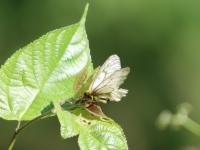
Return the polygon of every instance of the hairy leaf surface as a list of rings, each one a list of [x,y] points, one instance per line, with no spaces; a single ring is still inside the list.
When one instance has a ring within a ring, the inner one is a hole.
[[[68,111],[63,111],[61,107],[58,102],[53,102],[53,104],[54,104],[57,116],[60,123],[60,131],[61,135],[64,139],[72,137],[78,135],[79,131],[79,126],[77,118],[77,116],[73,114]]]
[[[123,131],[119,125],[112,120],[108,118],[94,116],[83,108],[79,108],[75,109],[72,111],[67,111],[62,109],[58,103],[54,102],[54,104],[58,118],[60,123],[60,127],[61,135],[64,138],[68,138],[79,134],[78,143],[79,143],[80,149],[85,150],[117,150],[127,150],[128,148],[126,139],[124,135]]]
[[[87,7],[80,22],[75,24],[52,31],[43,36],[19,50],[11,56],[1,68],[0,71],[0,117],[9,120],[30,120],[40,115],[42,110],[45,109],[53,100],[59,101],[66,99],[73,98],[79,89],[73,87],[79,87],[75,85],[84,69],[84,74],[88,75],[92,69],[92,66],[88,41],[85,29],[85,20],[87,11]]]
[[[80,133],[78,141],[81,150],[92,150],[96,149],[101,150],[128,150],[126,139],[122,130],[120,126],[113,122],[98,121],[96,120],[97,121],[92,121],[90,126],[81,130]]]

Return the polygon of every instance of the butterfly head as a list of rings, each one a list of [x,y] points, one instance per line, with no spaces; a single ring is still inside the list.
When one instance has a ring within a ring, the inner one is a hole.
[[[89,91],[85,92],[84,93],[83,98],[86,99],[93,100],[94,98],[94,96],[92,92],[87,92]]]

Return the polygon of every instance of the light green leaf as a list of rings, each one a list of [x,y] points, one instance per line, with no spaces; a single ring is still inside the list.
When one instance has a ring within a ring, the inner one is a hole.
[[[124,135],[123,131],[119,125],[112,120],[104,116],[103,117],[95,116],[89,112],[84,108],[77,107],[77,108],[70,111],[65,110],[60,106],[58,102],[54,102],[55,110],[56,113],[58,117],[60,123],[61,135],[64,138],[68,138],[79,134],[78,144],[79,142],[80,149],[85,150],[117,150],[127,150],[128,148],[126,139]]]
[[[90,126],[81,129],[79,137],[78,142],[81,150],[95,150],[93,149],[100,150],[128,150],[126,139],[122,130],[120,126],[113,122],[113,123],[103,121],[99,121],[95,120],[97,121],[92,121]]]
[[[64,139],[78,135],[79,131],[79,125],[77,121],[77,116],[67,111],[63,111],[61,107],[58,102],[53,102],[56,112],[58,118],[60,123],[60,131],[61,135]]]
[[[43,36],[21,49],[11,56],[1,68],[0,71],[0,117],[9,120],[30,120],[40,115],[42,110],[46,108],[53,100],[60,101],[66,99],[73,98],[79,90],[76,80],[80,77],[83,82],[85,77],[86,79],[92,70],[92,66],[89,45],[85,29],[85,22],[88,6],[87,5],[81,21],[75,24],[52,31]],[[86,74],[83,76],[79,74]]]

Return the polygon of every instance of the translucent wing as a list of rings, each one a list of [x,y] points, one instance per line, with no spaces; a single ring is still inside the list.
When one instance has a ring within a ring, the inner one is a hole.
[[[110,100],[113,101],[120,101],[122,97],[125,97],[128,92],[128,90],[124,89],[115,89],[117,90],[112,91],[110,95]]]
[[[121,69],[121,65],[119,56],[115,55],[111,55],[100,68],[98,72],[95,76],[93,82],[90,84],[89,91],[95,91],[100,84],[115,72]]]
[[[122,83],[123,83],[130,71],[131,70],[127,67],[128,68],[123,68],[115,72],[111,75],[98,86],[94,92],[98,95],[97,96],[99,99],[108,100],[108,99],[112,101],[120,101],[122,97],[125,97],[128,92],[128,90],[119,88]]]
[[[103,94],[110,93],[114,91],[116,91],[116,89],[119,89],[120,85],[123,83],[130,71],[130,68],[128,67],[124,68],[123,68],[119,70],[118,70],[111,75],[106,79],[97,87],[95,87],[97,88],[93,91],[98,94]]]

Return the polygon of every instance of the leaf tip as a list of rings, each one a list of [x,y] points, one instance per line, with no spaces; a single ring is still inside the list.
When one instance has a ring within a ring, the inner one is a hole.
[[[80,21],[81,24],[85,24],[86,19],[89,6],[89,3],[87,3],[84,10],[83,14]]]

